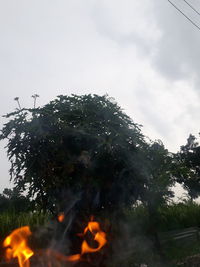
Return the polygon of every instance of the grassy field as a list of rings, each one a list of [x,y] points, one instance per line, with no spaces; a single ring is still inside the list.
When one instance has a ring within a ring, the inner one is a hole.
[[[49,218],[48,217],[48,216],[38,212],[26,212],[21,213],[9,212],[3,212],[5,213],[0,213],[0,239],[2,239],[6,237],[10,232],[19,227],[23,226],[28,225],[31,227],[37,226],[40,225],[44,225]]]

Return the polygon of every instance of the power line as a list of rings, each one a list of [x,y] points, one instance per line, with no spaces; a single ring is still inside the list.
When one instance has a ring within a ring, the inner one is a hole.
[[[166,0],[177,10],[189,21],[191,22],[189,23],[191,23],[199,30],[200,30],[200,26],[198,26],[195,22],[191,21],[193,20],[191,19],[184,13],[173,3],[169,0]]]
[[[200,15],[200,12],[199,12],[189,3],[185,0],[183,0],[189,7],[199,15]]]

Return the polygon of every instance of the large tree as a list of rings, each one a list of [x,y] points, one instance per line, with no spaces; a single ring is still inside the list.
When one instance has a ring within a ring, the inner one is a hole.
[[[106,96],[90,95],[77,96],[79,95],[65,96],[62,95],[41,108],[25,109],[20,109],[5,116],[9,120],[4,126],[1,133],[0,139],[8,139],[7,152],[12,165],[10,170],[11,176],[16,186],[21,190],[27,190],[29,196],[34,198],[37,204],[45,210],[48,209],[54,211],[57,204],[62,208],[62,203],[68,190],[76,194],[81,194],[81,198],[85,201],[79,201],[79,208],[83,208],[90,211],[94,209],[108,209],[112,210],[121,205],[134,202],[143,191],[146,178],[146,173],[144,165],[144,152],[147,146],[138,124],[134,123],[121,109],[114,100]]]

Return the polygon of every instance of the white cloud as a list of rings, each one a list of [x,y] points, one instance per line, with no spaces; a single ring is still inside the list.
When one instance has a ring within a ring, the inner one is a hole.
[[[200,106],[198,88],[199,66],[199,43],[200,33],[174,10],[167,1],[153,1],[149,0],[141,1],[122,0],[114,1],[77,0],[69,1],[60,0],[56,1],[48,0],[41,1],[12,0],[0,2],[0,34],[1,38],[0,49],[0,86],[3,90],[1,97],[0,113],[4,114],[14,109],[16,105],[12,98],[19,95],[22,106],[32,106],[32,100],[30,96],[35,93],[41,95],[37,103],[44,104],[57,95],[74,93],[79,94],[89,93],[106,94],[115,97],[118,102],[135,121],[144,125],[143,132],[153,139],[161,139],[168,148],[175,151],[186,139],[190,132],[194,133],[198,132],[199,110]],[[3,151],[1,167],[5,178],[8,168],[5,158],[5,151]]]

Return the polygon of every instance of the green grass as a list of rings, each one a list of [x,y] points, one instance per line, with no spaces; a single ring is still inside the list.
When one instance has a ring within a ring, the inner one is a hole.
[[[157,218],[157,232],[165,232],[173,230],[179,230],[190,227],[200,227],[200,205],[193,202],[189,201],[182,203],[171,203],[171,204],[162,206],[158,211]],[[185,240],[179,243],[172,242],[168,243],[168,245],[163,247],[163,251],[168,261],[171,265],[168,266],[176,266],[176,262],[182,261],[185,258],[200,253],[200,241],[194,240],[192,242],[188,240]],[[126,223],[129,230],[130,235],[133,240],[137,234],[146,236],[150,225],[147,209],[142,205],[136,207],[125,211],[126,217]],[[143,252],[139,244],[136,248],[137,250],[130,259],[132,262],[138,258],[145,258],[149,262],[153,262],[157,257],[156,252],[150,248]]]
[[[157,224],[157,232],[163,232],[173,230],[181,229],[189,227],[196,227],[194,226],[200,227],[200,205],[194,202],[189,201],[184,203],[173,203],[168,205],[164,205],[160,207],[156,216]],[[144,231],[145,233],[149,226],[149,221],[148,212],[146,208],[142,205],[131,209],[125,210],[126,218],[128,224],[132,225],[133,231],[135,230],[138,234],[138,230]]]
[[[159,221],[160,231],[166,231],[170,230],[181,229],[189,227],[193,227],[195,226],[200,227],[200,205],[196,203],[192,202],[189,201],[189,202],[173,204],[171,205],[167,205],[159,209]]]
[[[44,225],[49,218],[49,216],[45,214],[36,212],[23,212],[19,213],[11,212],[3,212],[5,213],[0,213],[0,239],[2,239],[6,237],[10,232],[19,227],[23,226],[28,225],[31,227],[37,226],[40,225]]]

